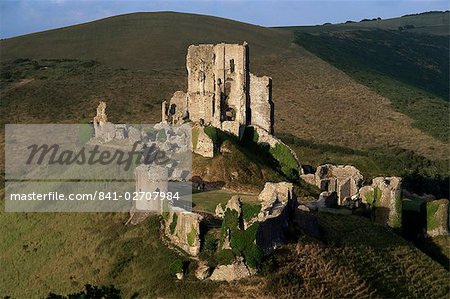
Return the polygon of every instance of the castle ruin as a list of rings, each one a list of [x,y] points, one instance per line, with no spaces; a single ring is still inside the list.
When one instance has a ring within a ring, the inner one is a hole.
[[[232,134],[241,138],[243,134],[245,127],[251,125],[273,135],[273,105],[271,92],[272,79],[266,76],[258,77],[250,73],[249,64],[249,51],[248,46],[245,42],[241,44],[216,44],[191,45],[188,49],[186,63],[188,74],[188,92],[176,91],[170,101],[164,101],[162,105],[162,123],[178,124],[189,120],[196,124],[204,126],[210,125]]]

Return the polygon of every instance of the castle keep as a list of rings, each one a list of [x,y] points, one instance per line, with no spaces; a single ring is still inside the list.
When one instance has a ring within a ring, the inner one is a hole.
[[[241,137],[246,126],[251,125],[263,130],[270,134],[273,134],[273,106],[271,94],[271,78],[266,76],[258,77],[250,73],[249,66],[249,51],[248,46],[244,41],[244,44],[217,44],[191,45],[188,49],[186,64],[188,75],[188,92],[176,91],[169,102],[164,101],[162,105],[162,119],[163,123],[179,124],[187,120],[206,126],[210,125],[235,135]]]

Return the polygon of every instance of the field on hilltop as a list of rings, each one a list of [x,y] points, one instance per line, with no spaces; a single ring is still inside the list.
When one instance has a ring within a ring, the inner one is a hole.
[[[349,20],[344,23],[335,24],[327,23],[322,25],[310,26],[302,26],[280,27],[291,30],[298,30],[304,32],[321,32],[325,31],[329,32],[345,30],[377,29],[386,30],[403,30],[414,33],[423,33],[437,35],[449,35],[449,18],[450,14],[449,11],[432,11],[428,12],[405,15],[400,17],[385,19],[377,18],[358,20]]]

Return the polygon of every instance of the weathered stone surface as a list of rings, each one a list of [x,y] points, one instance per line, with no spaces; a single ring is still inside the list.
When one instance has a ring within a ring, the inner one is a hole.
[[[127,133],[129,144],[133,144],[141,140],[141,131],[137,129],[134,127],[130,126]]]
[[[153,192],[168,192],[168,169],[164,167],[155,165],[150,166],[142,164],[137,166],[135,170],[136,188],[136,192],[144,192],[153,194]],[[143,200],[133,201],[134,209],[138,211],[144,211],[160,213],[162,212],[162,205],[163,201],[159,199],[155,200]]]
[[[288,221],[295,211],[297,205],[297,201],[293,189],[293,184],[285,182],[277,183],[272,183],[268,182],[258,197],[258,199],[261,203],[261,210],[256,220],[260,222],[256,236],[256,244],[261,248],[262,252],[266,255],[270,253],[281,244],[284,243],[285,239],[284,231],[288,225]],[[244,223],[246,228],[247,227],[252,224],[252,220]]]
[[[189,117],[188,110],[188,98],[186,93],[181,91],[176,91],[172,97],[168,105],[164,103],[165,110],[164,114],[168,123],[175,124],[183,123],[183,121]]]
[[[363,177],[359,171],[353,166],[345,165],[347,166],[339,165],[337,166],[329,164],[325,164],[318,167],[315,174],[315,184],[322,190],[331,192],[336,191],[338,196],[338,203],[342,204],[344,200],[358,194],[358,191],[363,181]]]
[[[211,275],[211,269],[206,262],[202,261],[200,261],[195,272],[196,279],[203,280],[207,278]]]
[[[193,149],[194,153],[198,154],[204,157],[210,158],[214,157],[214,144],[210,137],[205,133],[202,127],[199,127],[194,129],[198,133],[194,133],[195,135],[196,140],[193,140]]]
[[[378,177],[373,179],[372,186],[374,190],[373,195],[373,204],[375,216],[375,221],[393,228],[397,229],[401,228],[402,218],[402,210],[401,187],[401,177]]]
[[[179,208],[171,208],[168,212],[162,213],[165,220],[165,234],[173,244],[182,249],[189,254],[196,257],[200,251],[200,223],[203,217],[197,213],[189,212]]]
[[[182,272],[177,273],[175,274],[177,279],[180,280],[182,280],[184,277],[184,273]]]
[[[247,266],[246,266],[244,262],[240,261],[238,261],[230,265],[221,265],[214,269],[214,270],[210,278],[211,280],[216,281],[231,281],[240,279],[245,278],[251,275],[251,273]]]
[[[237,211],[239,215],[242,213],[242,203],[239,195],[233,195],[230,200],[227,202],[225,210],[227,210],[228,209]]]
[[[94,125],[95,131],[95,137],[101,142],[106,143],[110,142],[115,139],[116,135],[116,129],[115,125],[109,122],[107,122],[97,126]]]
[[[298,206],[298,210],[304,211],[305,212],[309,212],[310,210],[310,208],[309,208],[305,205],[302,204]]]
[[[100,101],[98,106],[97,109],[97,114],[94,118],[93,123],[94,121],[94,125],[98,125],[102,126],[104,124],[108,121],[106,111],[106,102],[102,101]]]
[[[302,174],[304,175],[300,175],[300,178],[307,183],[312,185],[316,185],[315,178],[315,174]]]
[[[217,205],[215,209],[215,216],[219,218],[223,218],[224,217],[224,213],[225,211],[221,203],[217,204]]]
[[[433,237],[440,235],[447,235],[449,231],[449,199],[441,199],[437,200],[430,201],[426,203],[426,211],[427,219],[426,217],[427,233],[428,236]]]
[[[273,103],[271,97],[272,79],[266,76],[260,77],[250,74],[250,95],[251,117],[251,126],[257,126],[263,129],[272,134],[273,132]]]
[[[249,73],[248,66],[248,46],[244,41],[244,44],[220,44],[214,45],[210,44],[194,45],[189,46],[186,58],[186,65],[188,73],[188,92],[176,92],[169,102],[162,102],[162,122],[177,123],[182,122],[189,118],[192,122],[204,125],[211,125],[240,137],[242,137],[245,126],[252,124],[271,134],[273,130],[273,104],[271,100],[271,79],[267,77],[258,77]]]

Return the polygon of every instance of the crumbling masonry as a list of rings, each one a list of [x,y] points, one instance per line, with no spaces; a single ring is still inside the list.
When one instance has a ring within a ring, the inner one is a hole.
[[[210,125],[235,135],[241,138],[245,127],[250,125],[263,130],[270,134],[273,134],[273,104],[271,96],[271,77],[258,77],[250,73],[249,66],[249,52],[248,45],[244,41],[244,44],[217,44],[191,45],[188,49],[186,64],[188,75],[188,92],[176,91],[169,102],[164,101],[162,105],[162,121],[167,123],[176,124],[189,120],[204,127]]]

